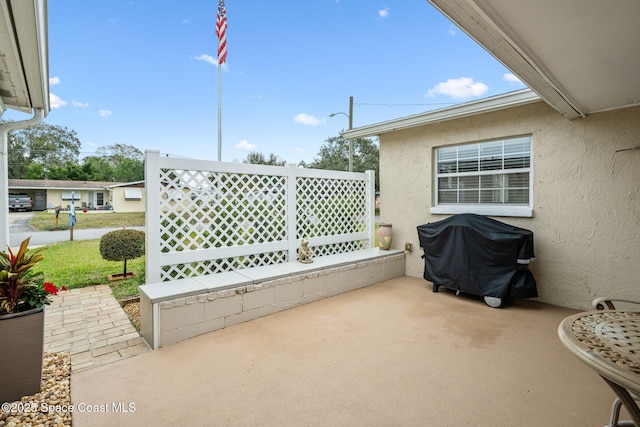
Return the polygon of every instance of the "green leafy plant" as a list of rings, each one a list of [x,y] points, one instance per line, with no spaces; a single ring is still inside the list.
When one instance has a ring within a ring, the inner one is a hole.
[[[35,273],[31,270],[38,262],[42,261],[43,257],[38,250],[29,252],[28,246],[30,239],[26,238],[22,243],[19,249],[15,254],[9,247],[8,252],[0,252],[0,315],[16,313],[42,307],[50,303],[49,296],[58,292],[58,288],[49,282],[44,282],[44,272]]]
[[[125,229],[112,231],[103,235],[100,241],[100,253],[103,259],[110,261],[124,261],[124,266],[123,277],[127,277],[127,260],[138,258],[144,254],[145,235],[143,231],[132,229]]]

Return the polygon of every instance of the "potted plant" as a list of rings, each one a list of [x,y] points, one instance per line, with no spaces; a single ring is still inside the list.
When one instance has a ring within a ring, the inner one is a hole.
[[[23,396],[35,394],[40,391],[41,384],[44,338],[44,306],[50,303],[49,298],[50,294],[57,294],[58,290],[53,284],[44,281],[44,273],[34,273],[32,268],[44,258],[38,250],[29,252],[28,246],[30,238],[26,238],[15,254],[9,247],[7,252],[0,252],[0,344],[3,348],[0,352],[0,402],[10,402],[19,399]]]

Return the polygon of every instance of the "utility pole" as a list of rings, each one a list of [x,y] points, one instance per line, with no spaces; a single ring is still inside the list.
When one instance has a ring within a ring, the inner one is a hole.
[[[349,125],[348,129],[351,130],[353,127],[353,96],[350,96],[349,101],[349,113],[340,112],[332,113],[328,117],[333,117],[338,114],[347,116],[349,121]],[[348,139],[349,149],[348,168],[349,172],[353,172],[353,144],[352,139]]]
[[[348,115],[349,121],[349,129],[350,131],[353,127],[353,96],[350,96],[349,101],[349,111]],[[349,172],[353,172],[353,143],[352,139],[349,139]]]

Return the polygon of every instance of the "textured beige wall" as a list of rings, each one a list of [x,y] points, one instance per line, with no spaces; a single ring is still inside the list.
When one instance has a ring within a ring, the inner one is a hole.
[[[64,209],[68,209],[71,203],[71,200],[62,200],[62,190],[50,189],[46,189],[46,202],[48,209],[53,209],[58,206],[60,206]],[[82,206],[82,202],[88,202],[88,191],[82,191],[78,190],[74,192],[74,203],[77,209]]]
[[[405,242],[413,243],[414,251],[407,255],[406,275],[422,277],[424,267],[415,226],[444,219],[446,215],[431,215],[428,210],[432,205],[432,155],[435,147],[526,134],[532,134],[533,192],[533,218],[496,217],[498,220],[534,231],[536,259],[531,267],[538,284],[539,300],[556,305],[586,310],[595,296],[613,296],[640,299],[640,150],[617,151],[640,146],[640,106],[591,115],[586,118],[569,121],[542,102],[532,105],[385,134],[380,137],[381,221],[393,223],[393,248],[402,248]]]
[[[140,188],[142,195],[141,200],[125,200],[125,191],[128,187],[115,187],[111,194],[112,200],[108,202],[113,206],[113,210],[116,212],[145,212],[145,201],[146,193],[145,188]]]

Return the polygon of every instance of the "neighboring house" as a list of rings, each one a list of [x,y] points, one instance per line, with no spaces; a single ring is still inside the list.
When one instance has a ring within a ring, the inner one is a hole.
[[[406,257],[406,274],[421,278],[424,266],[416,230],[418,225],[441,220],[450,215],[465,212],[482,214],[534,232],[536,257],[531,267],[537,281],[540,301],[580,309],[589,309],[592,298],[603,296],[638,299],[640,237],[640,55],[635,44],[640,36],[640,28],[635,22],[640,14],[640,2],[625,2],[623,11],[615,10],[616,19],[606,20],[600,9],[617,9],[596,0],[569,2],[582,12],[576,15],[561,2],[446,0],[429,0],[519,76],[531,88],[468,103],[354,129],[343,133],[345,139],[378,135],[380,142],[381,220],[393,224],[393,247],[402,248],[407,241],[416,249]],[[575,41],[570,55],[559,53],[567,44]],[[564,22],[564,28],[546,27],[548,22]],[[598,30],[585,23],[598,17]],[[611,34],[604,49],[601,33]],[[545,31],[539,31],[539,22],[545,22]],[[554,32],[561,31],[568,42]]]
[[[145,212],[145,180],[126,183],[113,183],[105,188],[110,191],[110,203],[114,211],[121,212]]]
[[[68,210],[73,196],[74,204],[77,209],[98,210],[109,210],[119,212],[144,212],[144,181],[125,183],[80,181],[9,179],[9,191],[23,192],[32,196],[33,202],[33,210],[50,210],[60,206],[63,210]]]

